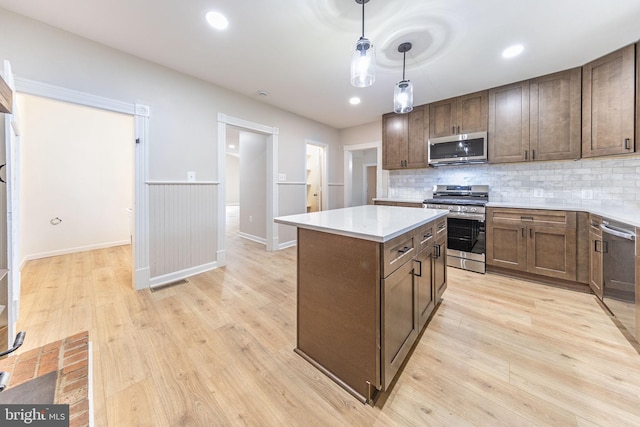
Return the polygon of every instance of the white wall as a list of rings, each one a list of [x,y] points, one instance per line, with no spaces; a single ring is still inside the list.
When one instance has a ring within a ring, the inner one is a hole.
[[[225,181],[226,189],[226,204],[229,206],[236,206],[240,204],[240,165],[238,156],[227,154],[226,157],[226,183]]]
[[[247,237],[266,242],[267,232],[266,218],[267,162],[267,136],[241,130],[239,139],[240,161],[240,194],[239,227],[240,234]]]
[[[127,209],[133,207],[133,167],[134,122],[132,116],[100,110],[18,93],[21,136],[21,185],[20,190],[21,212],[20,260],[32,259],[130,243],[130,219]],[[54,226],[49,222],[56,217],[63,221]]]
[[[17,76],[130,103],[138,103],[150,106],[148,157],[149,172],[147,178],[151,181],[186,181],[187,171],[196,171],[198,180],[207,181],[225,180],[217,174],[217,144],[225,141],[217,141],[217,114],[222,113],[248,121],[278,128],[278,172],[287,174],[287,181],[304,181],[305,140],[323,141],[329,145],[329,183],[343,183],[342,148],[338,130],[273,107],[263,102],[180,73],[7,11],[0,9],[0,27],[3,35],[0,39],[1,59],[9,59]],[[163,236],[150,235],[150,245],[170,245],[186,237],[176,230]],[[197,231],[216,242],[218,230],[208,228]],[[163,204],[150,193],[150,209],[163,209]],[[183,271],[195,266],[182,265],[175,267]],[[159,217],[163,212],[150,212],[150,216]],[[199,199],[194,199],[194,209],[198,209]],[[199,255],[183,259],[188,260],[200,259]],[[343,200],[333,200],[332,205],[341,204]],[[159,262],[150,255],[150,263]],[[158,266],[153,271],[166,271]],[[183,191],[183,187],[176,187],[175,191]],[[214,216],[217,206],[212,206]]]

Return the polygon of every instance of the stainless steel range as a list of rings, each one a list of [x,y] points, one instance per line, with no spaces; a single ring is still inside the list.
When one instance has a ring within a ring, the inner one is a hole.
[[[485,206],[488,202],[489,185],[471,185],[467,186],[455,185],[437,185],[432,199],[423,200],[423,207],[427,208],[446,209],[450,212],[447,219],[448,232],[447,251],[447,265],[454,267],[481,273],[485,273],[486,242],[485,227]]]

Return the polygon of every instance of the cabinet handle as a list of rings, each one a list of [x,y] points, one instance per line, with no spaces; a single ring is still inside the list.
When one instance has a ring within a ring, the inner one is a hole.
[[[421,277],[422,277],[422,261],[418,260],[415,260],[413,261],[419,264],[419,273],[416,274],[414,271],[414,276]]]
[[[532,238],[533,238],[533,230],[531,227],[529,230],[529,237]]]
[[[525,229],[523,226],[521,229],[521,234],[524,239],[525,236]]]
[[[440,244],[436,244],[435,246],[434,244],[435,253],[434,258],[436,259],[440,258],[441,254],[441,246]]]
[[[602,242],[599,240],[595,240],[594,243],[594,252],[599,253],[603,252],[602,251],[601,247],[600,250],[598,247],[598,243],[600,243],[600,246],[602,246]]]
[[[528,150],[525,150],[524,153],[525,160],[528,160]]]
[[[625,138],[624,142],[625,144],[625,149],[629,150],[630,148],[630,138]]]
[[[536,149],[532,150],[532,160],[535,160],[535,150]]]
[[[406,246],[396,252],[399,252],[397,253],[404,254],[408,252],[413,248]]]
[[[460,127],[458,124],[457,129],[457,133],[460,134]]]
[[[533,221],[533,216],[521,216],[521,220]]]
[[[455,134],[456,133],[455,128],[455,126],[452,126],[452,134]]]

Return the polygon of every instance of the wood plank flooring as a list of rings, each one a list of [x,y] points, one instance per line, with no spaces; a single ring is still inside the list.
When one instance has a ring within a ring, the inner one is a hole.
[[[640,426],[640,356],[596,301],[595,296],[490,274],[482,275],[449,268],[449,286],[438,309],[392,389],[373,407],[361,404],[295,353],[296,291],[295,248],[268,254],[260,244],[238,238],[229,232],[228,266],[190,278],[188,283],[153,291],[131,290],[128,246],[31,261],[22,272],[23,284],[19,329],[28,331],[22,352],[88,329],[93,343],[95,426],[225,426],[230,425],[365,426]]]

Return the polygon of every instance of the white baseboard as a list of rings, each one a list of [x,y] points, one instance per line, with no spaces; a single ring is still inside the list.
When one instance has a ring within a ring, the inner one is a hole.
[[[53,251],[40,253],[36,254],[26,255],[21,265],[21,269],[27,261],[56,256],[65,255],[69,254],[113,247],[126,245],[130,245],[131,243],[130,239],[121,241],[104,243],[78,247],[62,249]]]
[[[177,281],[182,280],[194,275],[208,271],[218,268],[218,262],[213,262],[183,270],[156,277],[150,278],[149,283],[149,287],[152,288],[159,287]]]
[[[256,236],[245,233],[239,232],[238,235],[242,238],[256,242],[262,244],[266,246],[266,240],[267,239]]]
[[[295,240],[291,240],[293,241],[286,242],[279,244],[278,249],[278,250],[282,250],[287,248],[292,247],[297,245],[297,241]]]

